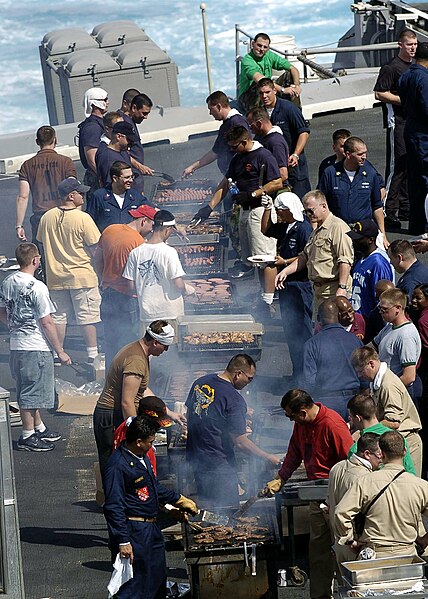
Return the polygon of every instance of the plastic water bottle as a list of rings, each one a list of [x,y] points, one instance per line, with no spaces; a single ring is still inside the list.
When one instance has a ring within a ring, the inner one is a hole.
[[[228,180],[229,192],[231,196],[234,196],[238,194],[239,192],[239,190],[235,182],[230,178]]]

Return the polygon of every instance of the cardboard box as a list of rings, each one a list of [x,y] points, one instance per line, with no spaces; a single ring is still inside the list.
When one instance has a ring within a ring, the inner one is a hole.
[[[58,393],[58,403],[57,412],[78,415],[92,415],[99,397],[99,394],[93,394],[84,396],[80,395]]]

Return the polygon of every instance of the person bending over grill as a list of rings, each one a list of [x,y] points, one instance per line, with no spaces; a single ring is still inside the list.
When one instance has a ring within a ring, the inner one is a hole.
[[[274,466],[279,465],[279,460],[276,456],[266,453],[251,441],[246,435],[246,422],[247,406],[245,400],[239,392],[253,380],[256,372],[256,366],[252,358],[245,354],[237,354],[231,359],[224,372],[217,374],[208,374],[196,380],[191,387],[186,403],[187,410],[188,430],[186,457],[193,467],[199,499],[209,506],[233,506],[239,504],[237,469],[234,448],[251,455],[258,456]]]
[[[284,460],[276,478],[266,484],[264,491],[265,496],[272,496],[279,491],[303,461],[309,480],[327,479],[333,465],[346,458],[353,441],[346,423],[339,414],[319,403],[315,403],[306,391],[299,389],[291,389],[282,397],[281,406],[288,418],[294,422],[294,428]],[[326,518],[318,502],[310,502],[309,509],[310,540],[309,544],[310,590],[311,599],[330,599],[335,565],[331,550],[331,532]]]
[[[140,416],[131,421],[126,433],[126,440],[112,456],[108,462],[103,479],[106,498],[104,508],[104,512],[108,525],[110,537],[115,546],[111,548],[114,555],[119,554],[122,559],[130,560],[133,567],[133,577],[122,585],[115,595],[116,599],[161,599],[166,597],[166,566],[164,542],[161,530],[156,522],[160,504],[170,503],[183,512],[196,515],[198,511],[196,504],[190,499],[172,490],[168,490],[159,483],[155,476],[149,460],[146,455],[152,444],[159,426],[152,421]]]

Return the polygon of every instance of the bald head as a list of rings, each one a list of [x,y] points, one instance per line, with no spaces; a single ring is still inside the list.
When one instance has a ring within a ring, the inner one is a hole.
[[[320,305],[318,313],[318,320],[322,326],[335,323],[338,323],[338,307],[335,300],[326,300]]]
[[[376,299],[379,300],[380,295],[385,291],[396,288],[393,282],[389,280],[383,279],[377,282],[375,286],[375,291]]]

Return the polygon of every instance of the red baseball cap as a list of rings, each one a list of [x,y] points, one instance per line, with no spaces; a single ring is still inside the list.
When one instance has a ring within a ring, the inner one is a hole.
[[[155,215],[157,211],[158,210],[149,205],[144,204],[133,210],[128,210],[128,212],[133,218],[146,217],[150,219],[150,220],[154,220]]]

